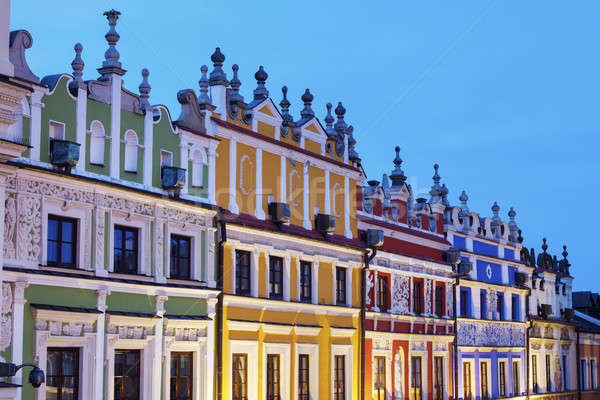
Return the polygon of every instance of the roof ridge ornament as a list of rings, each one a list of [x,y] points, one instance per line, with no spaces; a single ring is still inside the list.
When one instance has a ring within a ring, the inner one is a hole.
[[[500,207],[499,206],[496,201],[495,201],[491,208],[491,209],[493,213],[491,225],[492,232],[494,233],[495,238],[501,238],[502,234],[501,236],[500,227],[502,222],[499,216]]]
[[[85,65],[81,57],[83,46],[79,43],[74,44],[75,56],[71,64],[73,71],[72,75],[74,79],[69,85],[70,93],[77,97],[79,87],[84,87],[84,83],[82,79],[84,66]]]
[[[294,126],[293,118],[291,114],[289,114],[289,108],[291,104],[287,97],[288,89],[286,85],[282,87],[283,98],[280,103],[282,118],[282,123],[280,131],[280,136],[285,138],[289,137],[290,128]]]
[[[221,52],[220,47],[216,47],[215,51],[211,56],[211,60],[213,63],[213,70],[210,74],[209,79],[209,85],[212,86],[221,85],[228,86],[229,84],[226,74],[222,68],[223,64],[225,60],[225,55]]]
[[[254,91],[254,100],[263,100],[269,98],[269,92],[266,87],[265,83],[268,78],[268,75],[263,66],[261,65],[258,70],[254,75],[257,82],[257,87]]]
[[[515,218],[517,214],[513,207],[510,207],[510,209],[508,213],[509,219],[510,219],[508,224],[509,226],[510,231],[509,240],[513,242],[517,242],[518,240],[517,231],[519,230]]]
[[[399,154],[401,149],[399,146],[395,146],[395,151],[396,155],[393,161],[394,168],[389,176],[392,182],[392,187],[395,188],[400,187],[404,185],[407,178],[404,173],[404,172],[401,168],[402,160]]]
[[[327,113],[324,119],[324,121],[326,124],[326,131],[328,138],[333,138],[334,135],[335,137],[335,132],[333,127],[333,123],[335,120],[332,114],[331,115],[332,105],[329,101],[326,105]]]
[[[449,190],[445,184],[446,183],[443,183],[441,189],[441,200],[443,205],[447,207],[450,207],[450,203],[448,199]]]
[[[442,192],[442,188],[439,183],[441,178],[439,174],[438,173],[439,166],[436,162],[434,165],[434,174],[432,178],[434,182],[429,193],[430,193],[431,197],[429,201],[431,204],[440,202],[442,200],[441,198]]]
[[[200,89],[198,100],[199,105],[200,109],[205,110],[207,109],[212,111],[215,107],[212,105],[211,100],[208,94],[209,81],[207,75],[208,71],[208,67],[206,65],[202,65],[200,69],[202,74],[200,80],[198,81]]]
[[[121,68],[120,55],[116,47],[117,43],[121,37],[115,29],[118,18],[121,14],[119,11],[112,9],[103,13],[103,15],[107,18],[109,26],[109,31],[105,34],[105,38],[109,46],[104,55],[105,59],[102,63],[102,67],[97,70],[102,74],[100,80],[108,80],[110,74],[124,75],[127,72]]]
[[[346,132],[348,136],[348,145],[349,159],[355,162],[360,163],[361,160],[358,153],[356,152],[355,147],[356,143],[357,143],[353,136],[354,129],[352,125],[350,125],[346,130]]]
[[[236,63],[232,67],[233,72],[233,76],[230,82],[231,89],[231,93],[229,97],[230,114],[233,119],[238,119],[237,116],[240,110],[243,105],[244,100],[243,96],[239,93],[239,89],[242,84],[238,77],[238,73],[239,67]]]
[[[334,126],[335,131],[340,135],[338,136],[343,136],[347,127],[344,117],[346,112],[346,108],[343,105],[341,101],[340,101],[334,111],[337,117],[337,121]]]
[[[151,89],[151,87],[148,81],[149,71],[147,68],[143,68],[141,72],[143,78],[138,88],[139,88],[141,104],[140,105],[141,109],[145,112],[151,112],[152,108],[149,102],[149,96]]]
[[[301,110],[301,115],[302,119],[307,120],[312,118],[316,115],[315,114],[311,107],[314,96],[311,94],[309,89],[307,88],[301,98],[304,104],[304,107],[302,111]]]

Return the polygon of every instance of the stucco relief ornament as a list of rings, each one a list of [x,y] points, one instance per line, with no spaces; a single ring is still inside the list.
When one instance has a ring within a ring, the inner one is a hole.
[[[95,253],[96,265],[104,267],[104,252],[105,218],[105,213],[101,210],[96,210],[96,240]]]
[[[3,254],[5,258],[15,258],[15,254],[14,237],[17,218],[16,217],[16,200],[12,197],[7,197],[5,204],[5,210],[4,233],[4,243]]]
[[[19,215],[18,218],[17,245],[17,258],[33,261],[39,261],[41,250],[40,244],[41,236],[41,222],[40,203],[39,199],[25,196],[20,196],[18,202]]]
[[[409,281],[407,277],[401,276],[394,277],[394,282],[392,294],[392,313],[397,314],[409,314]]]
[[[365,298],[370,299],[371,306],[372,305],[374,304],[373,298],[369,298],[369,293],[370,293],[374,286],[374,272],[370,271],[367,275],[367,280],[365,290]]]
[[[453,317],[453,298],[452,300],[453,292],[452,294],[451,286],[447,283],[446,290],[446,310],[447,314],[449,317]]]
[[[425,314],[429,315],[432,314],[432,306],[431,308],[432,300],[431,302],[432,294],[432,280],[430,279],[426,279],[425,282],[425,305],[424,310]]]
[[[4,351],[10,346],[12,335],[12,309],[13,299],[11,287],[9,283],[3,283],[2,288],[2,306],[0,316],[0,351]]]
[[[394,397],[397,399],[403,399],[404,397],[402,392],[403,384],[403,379],[402,360],[398,352],[395,356],[394,365]]]

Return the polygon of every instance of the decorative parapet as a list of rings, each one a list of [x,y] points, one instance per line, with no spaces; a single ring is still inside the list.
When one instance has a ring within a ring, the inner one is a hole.
[[[525,323],[501,321],[490,321],[460,320],[457,321],[457,342],[459,346],[490,346],[513,347],[525,347],[526,328]]]

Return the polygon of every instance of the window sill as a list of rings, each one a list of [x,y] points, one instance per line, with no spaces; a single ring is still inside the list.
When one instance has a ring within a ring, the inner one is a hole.
[[[137,171],[125,170],[124,171],[125,173],[134,174],[136,174],[137,176]]]
[[[191,185],[192,188],[197,189],[204,189],[204,187],[202,184],[201,186],[195,185]]]
[[[99,167],[103,167],[106,165],[102,163],[95,163],[89,162],[90,167],[91,166]]]

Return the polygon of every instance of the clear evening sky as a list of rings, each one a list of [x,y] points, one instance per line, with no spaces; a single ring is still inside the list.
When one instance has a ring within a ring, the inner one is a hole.
[[[310,88],[315,97],[313,108],[323,119],[326,103],[342,101],[347,109],[346,120],[354,126],[358,150],[369,179],[377,179],[391,171],[395,145],[402,147],[403,168],[417,192],[429,191],[434,163],[439,163],[442,182],[449,186],[451,203],[457,204],[461,190],[468,191],[470,209],[491,217],[491,205],[497,200],[504,220],[510,206],[515,207],[526,245],[540,251],[541,237],[547,237],[551,252],[559,254],[567,243],[575,290],[599,290],[598,231],[600,220],[596,206],[599,194],[600,55],[598,48],[600,3],[596,1],[523,1],[509,0],[445,1],[231,1],[12,1],[11,29],[28,29],[33,36],[33,47],[26,53],[32,70],[40,76],[70,71],[74,43],[83,43],[84,79],[95,78],[107,47],[104,37],[109,25],[101,12],[114,7],[123,13],[116,27],[122,38],[117,45],[126,73],[125,87],[137,92],[142,67],[150,69],[151,103],[167,104],[175,118],[180,113],[175,94],[182,88],[198,89],[201,65],[208,63],[216,45],[226,54],[225,70],[231,78],[231,64],[240,64],[241,92],[249,100],[255,87],[254,73],[261,64],[269,74],[267,87],[278,104],[281,98],[281,86],[288,85],[292,112],[298,119],[303,89]]]

